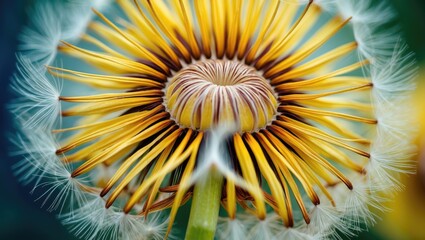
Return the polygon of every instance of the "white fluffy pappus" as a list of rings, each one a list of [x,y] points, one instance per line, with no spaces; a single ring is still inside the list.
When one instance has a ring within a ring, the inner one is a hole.
[[[394,47],[393,52],[389,58],[382,62],[376,62],[371,65],[370,69],[370,73],[373,84],[372,99],[374,106],[375,116],[378,122],[374,140],[370,149],[370,160],[365,169],[368,174],[372,185],[381,186],[383,190],[387,190],[391,189],[400,190],[402,186],[398,180],[397,173],[404,173],[413,174],[416,167],[413,160],[417,150],[413,142],[417,134],[418,125],[417,120],[417,110],[413,102],[413,92],[416,87],[415,80],[417,73],[417,69],[414,59],[414,55],[408,51],[407,47],[399,40]]]
[[[331,225],[327,225],[327,229],[315,230],[307,229],[306,223],[304,223],[294,227],[285,227],[278,216],[274,213],[269,213],[264,220],[260,220],[255,216],[247,214],[238,214],[234,220],[226,217],[220,217],[216,232],[216,236],[220,239],[225,240],[229,239],[240,240],[262,240],[266,239],[277,240],[284,240],[288,239],[299,240],[316,240],[325,238],[329,234],[324,234]],[[326,222],[327,224],[331,224],[330,222]]]
[[[341,1],[334,1],[338,8],[338,10],[343,17],[346,18],[352,17],[352,22],[355,24],[367,24],[368,26],[372,26],[381,25],[383,22],[388,21],[394,18],[395,14],[389,5],[387,1],[382,1],[378,4],[374,6],[374,1],[370,0],[345,0]]]
[[[275,214],[268,214],[266,218],[262,220],[260,220],[257,218],[253,216],[248,216],[245,220],[246,225],[247,225],[249,230],[247,234],[247,239],[251,240],[268,239],[273,239],[275,238],[278,231],[278,230],[282,228],[282,225],[277,215]],[[250,222],[250,221],[252,217],[253,222]]]
[[[59,215],[63,223],[72,232],[78,237],[86,239],[109,239],[130,240],[135,239],[148,240],[158,240],[163,238],[168,225],[168,221],[158,213],[151,214],[146,217],[127,214],[113,207],[107,208],[105,206],[105,200],[97,195],[87,193],[89,201],[74,211]]]
[[[33,132],[22,130],[22,133],[16,135],[16,137],[10,137],[10,140],[13,145],[13,149],[10,155],[14,157],[19,156],[24,156],[24,159],[20,161],[13,166],[15,173],[24,184],[26,185],[32,182],[38,182],[43,174],[43,168],[50,165],[49,160],[56,160],[56,148],[57,146],[50,135],[40,131]]]
[[[33,62],[24,55],[18,54],[17,57],[17,71],[12,80],[11,88],[20,97],[16,99],[8,106],[11,111],[22,124],[23,128],[30,129],[52,129],[52,127],[58,123],[61,106],[59,99],[62,88],[62,83],[59,79],[46,77],[46,70],[33,64]]]
[[[297,228],[284,228],[280,233],[279,231],[273,239],[276,240],[284,240],[288,239],[299,240],[315,240],[324,239],[326,235],[318,235],[320,234],[313,235],[309,234],[304,231]]]
[[[339,15],[345,19],[351,18],[350,23],[353,29],[353,33],[358,46],[359,57],[364,58],[371,62],[376,62],[391,56],[394,45],[399,39],[398,30],[394,27],[391,29],[387,27],[384,31],[380,30],[383,26],[393,20],[396,16],[393,10],[389,5],[387,1],[382,1],[378,4],[374,4],[371,0],[346,0],[342,1],[329,1],[330,3],[326,4],[324,8],[326,10]],[[331,5],[335,5],[332,8]]]
[[[238,218],[233,219],[226,217],[219,217],[218,222],[216,233],[216,235],[219,239],[224,240],[228,239],[239,240],[244,240],[246,239],[247,229],[244,222]]]
[[[399,41],[394,47],[392,55],[386,61],[374,63],[370,67],[370,71],[371,79],[373,83],[372,100],[374,104],[374,108],[375,116],[378,121],[377,137],[379,142],[380,135],[393,136],[388,139],[397,139],[408,144],[412,144],[413,139],[415,139],[418,127],[417,118],[418,111],[413,101],[413,92],[416,88],[415,80],[417,75],[417,67],[416,67],[413,54],[408,52],[406,45],[403,44]],[[410,148],[406,146],[407,152],[411,152]],[[404,153],[403,148],[397,150]]]
[[[417,147],[410,142],[400,138],[378,128],[377,136],[371,148],[370,156],[371,155],[369,163],[366,165],[365,169],[371,179],[370,178],[371,185],[376,185],[381,187],[383,191],[394,190],[401,190],[403,186],[400,182],[398,178],[399,173],[408,174],[414,174],[416,170],[416,166],[413,160],[417,151]]]
[[[62,40],[67,41],[76,41],[85,31],[88,24],[94,16],[91,7],[101,10],[105,9],[111,2],[106,0],[80,1],[54,1],[42,0],[36,2],[33,8],[29,10],[30,19],[28,24],[22,31],[20,35],[20,43],[18,47],[19,51],[33,62],[42,65],[51,64],[55,59],[57,52],[57,47]]]
[[[17,48],[33,62],[36,62],[42,64],[50,64],[56,56],[57,51],[57,47],[61,39],[62,33],[60,16],[58,13],[58,7],[56,2],[53,4],[47,1],[40,1],[29,11],[30,23],[23,29],[19,39],[21,44]]]
[[[410,95],[404,93],[410,92],[416,89],[415,79],[416,79],[418,68],[417,68],[413,53],[409,52],[407,45],[403,44],[400,39],[399,39],[395,46],[393,45],[391,56],[384,60],[386,61],[373,63],[370,68],[370,73],[372,81],[374,85],[374,89],[382,94],[388,94],[388,97],[397,97],[401,94],[405,97],[410,97]]]
[[[347,236],[352,236],[352,233],[350,232],[349,225],[342,221],[341,220],[343,212],[343,209],[339,209],[337,206],[333,206],[328,203],[323,203],[316,205],[312,206],[309,211],[310,223],[308,224],[303,223],[300,228],[305,230],[303,232],[308,233],[310,237],[323,238],[329,236],[337,236],[340,234]]]
[[[103,11],[107,10],[108,6],[114,1],[110,0],[92,0],[88,1],[80,0],[69,0],[64,3],[66,11],[63,15],[62,26],[63,31],[62,40],[69,41],[78,41],[80,37],[84,34],[87,27],[89,23],[95,16],[94,11],[93,13],[92,8],[99,11]]]
[[[42,201],[41,205],[46,207],[48,211],[67,211],[71,210],[75,207],[84,204],[86,200],[84,191],[81,188],[82,184],[86,185],[89,180],[89,176],[77,178],[70,177],[72,170],[70,164],[66,163],[61,157],[56,155],[56,150],[58,146],[52,134],[41,130],[35,130],[25,134],[26,137],[19,135],[13,142],[17,149],[16,153],[24,156],[23,159],[14,165],[15,173],[25,184],[34,184],[31,193],[37,196],[36,201]]]

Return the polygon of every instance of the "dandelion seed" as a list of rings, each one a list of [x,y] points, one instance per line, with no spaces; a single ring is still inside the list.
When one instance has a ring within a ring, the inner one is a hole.
[[[412,77],[416,70],[412,57],[395,32],[374,34],[384,19],[394,15],[385,2],[374,8],[369,1],[281,1],[209,0],[137,1],[119,0],[107,7],[118,11],[102,12],[98,1],[74,5],[91,9],[96,17],[82,25],[63,18],[60,22],[78,41],[54,28],[46,30],[46,48],[18,58],[18,73],[12,86],[21,99],[11,106],[27,135],[15,141],[20,153],[32,160],[17,166],[25,181],[36,180],[36,188],[49,187],[44,196],[53,201],[49,210],[64,209],[64,198],[72,197],[70,211],[62,214],[63,221],[77,236],[87,239],[160,239],[169,237],[181,205],[192,199],[191,215],[188,221],[187,238],[212,239],[215,235],[220,239],[319,239],[340,234],[352,236],[361,229],[362,223],[374,223],[374,217],[369,208],[384,210],[376,193],[400,187],[395,173],[412,172],[409,160],[415,151],[411,146],[411,131],[403,126],[409,122],[403,102],[414,88]],[[38,158],[43,152],[40,130],[61,144],[49,153],[49,158]],[[44,49],[52,49],[60,53],[57,58],[70,58],[61,67],[51,64],[54,55]],[[48,62],[49,79],[41,69],[40,62]],[[65,80],[63,91],[57,81],[50,81],[51,77]],[[85,85],[89,91],[76,91],[73,87]],[[30,177],[35,172],[34,167],[40,169],[40,177]],[[32,47],[27,33],[23,39]],[[220,207],[225,214],[218,216]]]

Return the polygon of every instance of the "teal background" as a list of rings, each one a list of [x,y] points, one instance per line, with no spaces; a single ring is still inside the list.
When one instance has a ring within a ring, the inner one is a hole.
[[[9,79],[15,68],[14,58],[14,54],[16,50],[17,37],[22,25],[26,22],[25,11],[35,0],[21,0],[9,1],[1,0],[0,5],[0,104],[1,108],[0,123],[1,128],[0,135],[0,239],[29,239],[36,240],[41,239],[46,240],[55,239],[74,239],[60,223],[55,217],[55,213],[49,213],[44,209],[40,209],[40,202],[34,202],[35,197],[29,194],[31,189],[21,186],[11,172],[12,159],[7,154],[10,145],[7,139],[7,134],[11,132],[12,121],[3,104],[9,101],[11,94],[8,88]],[[402,31],[412,51],[416,52],[418,61],[423,63],[425,59],[425,0],[389,0],[394,4],[394,8],[399,14],[398,20]],[[365,233],[361,233],[357,239],[384,239],[372,228],[370,232]],[[189,210],[188,206],[184,209]],[[425,226],[417,226],[424,228]]]

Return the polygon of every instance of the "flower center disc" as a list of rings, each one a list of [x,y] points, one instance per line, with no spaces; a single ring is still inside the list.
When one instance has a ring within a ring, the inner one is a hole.
[[[172,117],[181,125],[185,127],[190,127],[194,129],[207,130],[215,126],[221,126],[227,124],[237,125],[238,131],[245,132],[255,131],[264,127],[272,120],[277,111],[278,103],[273,90],[268,81],[261,76],[254,68],[246,65],[239,62],[227,60],[207,60],[192,64],[178,72],[171,80],[166,92],[166,104]]]

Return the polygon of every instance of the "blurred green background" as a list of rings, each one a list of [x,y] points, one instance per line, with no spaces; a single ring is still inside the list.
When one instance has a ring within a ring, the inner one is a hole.
[[[17,37],[22,26],[26,21],[25,10],[36,0],[1,0],[0,5],[0,77],[1,84],[0,103],[1,108],[0,123],[1,127],[0,150],[0,239],[31,239],[36,240],[41,239],[45,240],[54,239],[74,239],[59,222],[55,217],[55,213],[49,213],[40,207],[40,202],[34,202],[34,196],[29,195],[30,189],[21,186],[11,172],[12,161],[8,155],[9,142],[7,140],[7,133],[11,131],[12,122],[4,106],[10,97],[10,92],[8,88],[9,79],[15,68],[14,58],[17,42]],[[394,210],[388,214],[384,214],[378,224],[366,232],[360,234],[356,239],[425,239],[425,187],[424,182],[425,174],[405,178],[406,191],[398,195],[391,206]],[[425,67],[425,0],[389,0],[398,14],[398,21],[406,40],[410,46],[412,51],[416,52],[417,60]],[[418,97],[418,101],[424,102],[424,95]],[[374,0],[378,3],[382,0]]]

